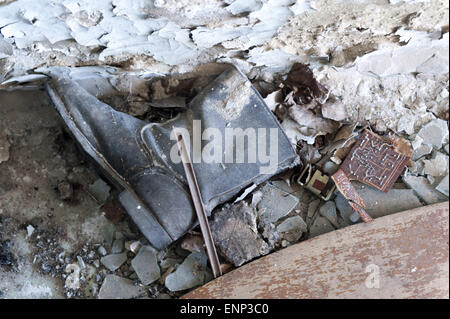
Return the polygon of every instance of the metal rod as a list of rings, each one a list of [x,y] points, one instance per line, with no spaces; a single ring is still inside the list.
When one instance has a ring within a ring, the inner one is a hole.
[[[207,217],[201,196],[201,194],[187,147],[181,132],[174,127],[174,132],[177,140],[177,144],[189,187],[200,226],[202,234],[204,239],[208,257],[210,262],[214,277],[216,278],[222,275],[222,273],[218,257],[210,229]]]

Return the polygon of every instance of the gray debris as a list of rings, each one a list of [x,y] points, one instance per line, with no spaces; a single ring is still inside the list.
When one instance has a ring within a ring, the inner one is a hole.
[[[106,256],[107,252],[105,248],[102,246],[100,246],[97,251],[98,251],[98,253],[102,256]]]
[[[391,189],[389,192],[385,193],[370,186],[357,182],[352,182],[356,190],[363,200],[366,206],[366,211],[371,217],[376,218],[395,213],[423,206],[418,198],[412,190],[408,189]],[[351,208],[349,204],[339,199],[340,210],[341,214],[344,211],[346,215],[350,217],[349,212]],[[348,205],[348,207],[344,206]]]
[[[307,226],[304,220],[299,216],[294,216],[286,219],[281,223],[277,226],[277,230],[281,235],[281,237],[291,243],[296,242],[299,240],[303,233],[307,231]]]
[[[298,198],[284,191],[277,187],[270,184],[266,184],[261,190],[263,194],[261,200],[258,204],[257,207],[261,214],[260,219],[262,223],[273,223],[277,221],[281,218],[289,214],[296,207],[299,202]]]
[[[339,227],[335,203],[332,201],[327,201],[324,205],[320,207],[319,211],[320,215],[328,219],[333,226],[337,228]]]
[[[440,149],[445,142],[448,138],[449,134],[449,130],[446,121],[439,119],[435,119],[426,125],[419,131],[418,135],[423,139],[423,143],[434,146],[436,149]]]
[[[99,299],[130,299],[139,297],[145,295],[145,288],[143,287],[133,285],[133,281],[114,275],[108,275],[105,279],[101,288],[100,289],[98,296]]]
[[[436,190],[437,190],[448,197],[449,195],[449,175],[446,175],[440,182],[436,188]]]
[[[354,223],[358,222],[360,218],[359,212],[358,214],[356,211],[352,211],[354,212],[349,216],[350,221]]]
[[[127,250],[133,252],[135,254],[137,254],[141,247],[142,246],[140,242],[138,241],[127,241],[125,244],[126,251]]]
[[[113,254],[117,254],[122,252],[124,248],[124,240],[122,239],[118,239],[114,240],[111,250],[111,251]]]
[[[413,151],[412,158],[410,158],[414,161],[419,159],[424,156],[430,154],[434,148],[430,145],[423,144],[421,145]]]
[[[310,228],[309,237],[310,238],[316,237],[317,236],[334,230],[334,228],[330,222],[325,218],[319,215],[320,216],[317,216]]]
[[[212,279],[212,275],[207,269],[207,257],[204,252],[196,252],[191,254],[190,254],[176,270],[176,271],[170,274],[166,277],[165,284],[167,288],[171,291],[180,291],[192,288],[203,284]]]
[[[92,184],[88,186],[89,193],[95,198],[97,202],[102,203],[106,202],[107,198],[109,197],[110,189],[111,189],[109,185],[105,183],[102,179],[98,179]]]
[[[427,179],[423,177],[419,177],[408,175],[403,177],[403,181],[411,188],[415,191],[420,198],[427,204],[432,204],[442,202],[448,200],[448,198],[440,192],[433,188],[431,184],[427,180]]]
[[[323,167],[323,172],[328,175],[330,176],[332,175],[338,170],[339,166],[339,165],[331,161],[329,161],[325,163]]]
[[[352,215],[353,215],[354,212],[352,208],[348,203],[348,200],[340,193],[336,196],[335,201],[335,203],[340,215],[346,224],[351,224],[352,222],[356,222],[358,219],[355,221],[352,220]],[[359,214],[356,213],[358,217],[359,218]],[[357,217],[355,216],[353,216],[353,217]]]
[[[77,256],[77,260],[79,265],[81,269],[85,269],[86,267],[86,265],[82,257],[81,256]]]
[[[269,247],[259,234],[257,229],[256,216],[256,212],[254,208],[249,206],[243,201],[235,205],[226,205],[219,211],[215,212],[213,220],[210,225],[213,237],[219,252],[235,265],[239,266],[248,261],[259,256],[266,254],[270,251]]]
[[[161,276],[160,269],[158,265],[156,256],[155,252],[153,248],[147,246],[143,246],[139,251],[136,257],[132,260],[131,264],[142,284],[148,285],[159,279]]]
[[[115,271],[116,270],[127,260],[127,256],[125,252],[120,254],[112,254],[102,257],[100,261],[107,268],[111,271]]]

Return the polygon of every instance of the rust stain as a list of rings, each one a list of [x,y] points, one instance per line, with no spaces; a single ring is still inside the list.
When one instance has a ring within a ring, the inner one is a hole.
[[[304,241],[259,259],[232,271],[217,279],[187,294],[182,298],[449,298],[449,242],[448,219],[449,215],[448,202],[444,202],[379,218],[368,224],[357,224]],[[380,288],[368,288],[365,283],[369,275],[365,268],[372,263],[379,268]]]

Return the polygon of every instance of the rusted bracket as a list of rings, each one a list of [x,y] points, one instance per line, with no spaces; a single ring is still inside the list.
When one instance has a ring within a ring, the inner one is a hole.
[[[192,198],[206,247],[208,257],[210,262],[214,277],[216,278],[222,275],[222,273],[217,253],[205,210],[200,191],[193,167],[188,150],[181,131],[174,128],[174,132],[177,140],[177,144],[189,187]]]

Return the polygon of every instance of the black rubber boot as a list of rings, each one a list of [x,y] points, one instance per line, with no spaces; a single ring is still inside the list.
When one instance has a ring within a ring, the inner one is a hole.
[[[246,142],[244,152],[245,163],[217,163],[195,162],[194,152],[201,151],[210,140],[202,140],[196,149],[191,141],[191,156],[205,207],[209,214],[215,206],[229,200],[250,185],[260,183],[285,169],[297,165],[297,156],[285,134],[259,94],[244,75],[234,67],[230,67],[207,86],[191,101],[187,112],[181,113],[174,119],[162,124],[145,122],[127,114],[116,111],[110,106],[100,101],[77,83],[64,76],[50,73],[52,79],[47,86],[49,94],[57,110],[70,131],[81,146],[101,167],[109,177],[124,189],[119,198],[125,208],[144,235],[156,248],[161,249],[180,237],[197,224],[197,220],[185,178],[182,164],[173,160],[173,148],[176,142],[171,136],[173,126],[187,130],[191,138],[196,134],[193,129],[194,120],[200,120],[202,131],[208,128],[218,129],[224,138],[226,128],[250,129],[256,132],[261,129],[266,131],[265,142],[265,154],[270,154],[270,129],[275,130],[277,137],[277,160],[274,167],[266,173],[263,168],[267,163],[249,161],[249,151],[256,151],[256,145]],[[228,150],[225,139],[214,139],[214,143],[218,143],[219,149]]]

